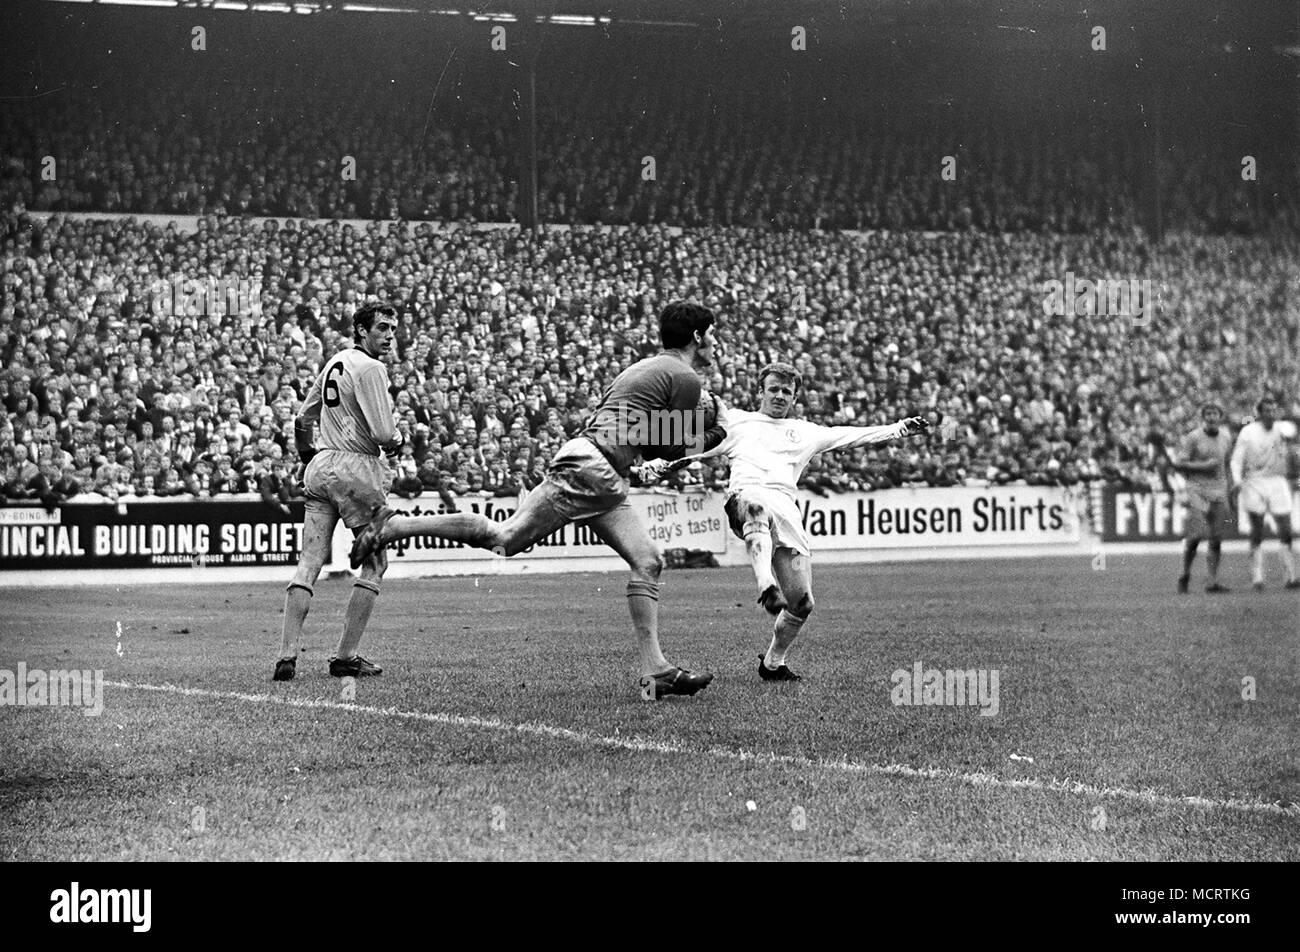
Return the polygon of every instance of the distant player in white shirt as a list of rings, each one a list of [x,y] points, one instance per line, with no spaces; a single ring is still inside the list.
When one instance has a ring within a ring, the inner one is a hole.
[[[759,378],[763,398],[758,413],[726,408],[721,419],[728,436],[713,451],[670,463],[657,461],[644,467],[644,477],[653,480],[707,456],[727,455],[731,469],[725,508],[732,529],[744,542],[760,593],[757,601],[775,618],[773,636],[766,654],[760,657],[759,676],[766,681],[795,681],[800,679],[785,663],[787,653],[814,608],[811,580],[810,548],[795,497],[797,482],[814,456],[827,451],[875,444],[926,431],[928,424],[921,416],[878,427],[822,426],[803,419],[789,419],[802,378],[793,365],[777,363],[762,369]]]
[[[329,554],[332,536],[339,519],[356,534],[367,526],[374,510],[385,504],[393,473],[382,454],[395,452],[404,440],[396,427],[385,360],[391,352],[396,326],[396,309],[374,303],[360,308],[353,317],[354,347],[339,352],[329,359],[312,385],[295,422],[295,441],[304,469],[298,475],[307,496],[301,557],[285,598],[281,652],[272,679],[282,681],[293,679],[304,622],[318,577]],[[328,660],[330,674],[337,677],[378,675],[383,670],[356,653],[374,605],[387,564],[386,553],[380,550],[362,566],[347,606],[343,631],[335,653]],[[319,449],[313,438],[313,428],[319,423]]]
[[[1265,396],[1256,405],[1257,419],[1245,425],[1238,434],[1230,465],[1234,491],[1238,491],[1250,523],[1250,555],[1254,588],[1261,591],[1264,586],[1262,546],[1265,514],[1272,514],[1282,547],[1280,553],[1287,578],[1286,589],[1300,588],[1297,576],[1291,523],[1292,495],[1287,476],[1287,449],[1285,437],[1275,424],[1277,405],[1271,397]]]

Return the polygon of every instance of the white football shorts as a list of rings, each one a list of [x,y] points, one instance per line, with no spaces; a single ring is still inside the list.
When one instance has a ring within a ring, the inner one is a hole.
[[[803,527],[801,514],[794,500],[784,493],[757,487],[743,487],[728,495],[725,508],[731,527],[737,536],[742,538],[746,507],[754,505],[761,506],[767,514],[774,548],[787,548],[805,556],[811,555],[808,539]]]
[[[1260,515],[1265,514],[1280,516],[1290,515],[1292,511],[1292,495],[1287,480],[1281,476],[1257,476],[1245,479],[1242,483],[1240,493],[1242,505],[1248,513]]]

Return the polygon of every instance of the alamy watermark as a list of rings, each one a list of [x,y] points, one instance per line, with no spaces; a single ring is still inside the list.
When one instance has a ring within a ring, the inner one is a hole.
[[[257,316],[261,314],[260,282],[252,279],[229,276],[194,279],[179,274],[168,278],[159,278],[150,284],[150,310],[155,317],[241,316]]]
[[[996,716],[1000,709],[999,682],[1000,674],[997,669],[977,669],[955,670],[926,669],[922,661],[916,661],[911,670],[897,669],[892,673],[890,699],[894,706],[979,706],[981,716]]]
[[[1127,317],[1133,327],[1147,327],[1156,309],[1156,300],[1152,281],[1148,279],[1097,279],[1077,278],[1072,271],[1067,271],[1064,282],[1054,279],[1043,282],[1042,289],[1044,296],[1042,303],[1043,312],[1050,316],[1063,316],[1067,314],[1078,316],[1110,316]]]
[[[608,407],[596,417],[596,428],[617,446],[683,448],[688,455],[704,452],[706,435],[711,423],[703,406],[689,410],[671,409],[644,410],[623,404]]]
[[[73,881],[68,889],[56,889],[51,894],[50,922],[58,924],[103,923],[129,923],[135,933],[150,932],[152,889],[98,889],[82,888],[79,882]]]
[[[81,707],[84,716],[99,716],[103,710],[103,670],[28,669],[24,662],[19,662],[16,671],[0,668],[0,706],[46,706]]]

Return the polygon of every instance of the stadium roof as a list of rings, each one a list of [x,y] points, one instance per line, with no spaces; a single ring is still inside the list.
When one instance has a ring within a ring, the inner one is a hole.
[[[1025,50],[1058,42],[1063,32],[1097,24],[1141,31],[1167,51],[1230,53],[1267,50],[1300,57],[1300,4],[1290,0],[1264,0],[1243,4],[1227,0],[1091,0],[1084,5],[1038,0],[41,0],[46,3],[93,6],[325,16],[379,14],[446,18],[468,22],[536,22],[559,27],[744,32],[803,24],[829,35],[909,37],[974,43],[1015,34],[1016,46]]]

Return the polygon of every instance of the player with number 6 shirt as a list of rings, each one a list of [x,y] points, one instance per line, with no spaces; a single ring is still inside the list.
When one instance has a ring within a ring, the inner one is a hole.
[[[339,520],[356,534],[366,526],[374,510],[385,503],[393,475],[382,454],[395,452],[404,441],[395,423],[385,360],[392,351],[396,326],[396,309],[382,304],[367,304],[353,315],[354,347],[339,352],[329,359],[312,385],[295,422],[295,440],[302,465],[298,474],[307,498],[301,558],[285,596],[282,644],[273,679],[280,682],[293,678],[304,623],[314,591],[314,585],[328,557],[332,536]],[[375,602],[388,561],[382,549],[367,559],[353,585],[340,641],[329,661],[329,673],[335,677],[379,675],[382,670],[356,653]],[[313,429],[319,427],[319,446],[314,440]]]

